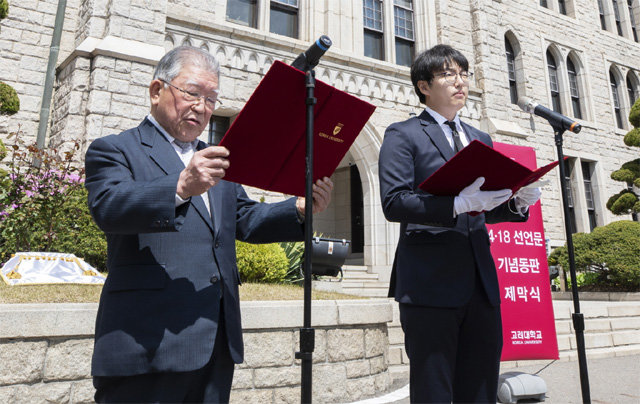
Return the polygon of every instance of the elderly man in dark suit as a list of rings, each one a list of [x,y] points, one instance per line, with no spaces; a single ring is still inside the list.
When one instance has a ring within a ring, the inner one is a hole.
[[[267,204],[250,200],[240,185],[222,180],[232,158],[224,147],[210,146],[196,139],[206,127],[218,97],[219,67],[214,57],[198,48],[178,47],[167,53],[159,62],[150,85],[151,112],[138,127],[93,141],[86,154],[86,183],[90,210],[96,222],[107,235],[109,274],[102,293],[97,317],[92,371],[97,402],[228,402],[234,366],[244,360],[238,289],[239,279],[235,254],[235,239],[257,243],[303,239],[304,198],[293,198],[279,203]],[[314,184],[314,213],[327,208],[333,184],[326,177]]]
[[[470,74],[466,57],[450,46],[439,45],[420,54],[411,66],[411,78],[418,97],[427,107],[419,116],[391,125],[386,131],[379,158],[379,171],[383,212],[388,220],[400,223],[400,235],[391,276],[390,294],[399,303],[401,323],[405,334],[405,348],[410,361],[410,397],[412,402],[495,402],[502,340],[499,291],[496,270],[490,251],[490,243],[485,223],[527,220],[528,206],[537,201],[541,193],[537,189],[520,191],[512,199],[511,190],[481,191],[484,178],[478,178],[458,195],[436,196],[422,191],[417,187],[471,140],[478,140],[492,147],[490,136],[460,121],[458,111],[466,104]],[[470,216],[471,212],[485,212]]]

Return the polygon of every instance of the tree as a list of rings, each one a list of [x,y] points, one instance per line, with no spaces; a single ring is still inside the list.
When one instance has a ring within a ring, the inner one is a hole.
[[[0,82],[0,115],[11,115],[16,113],[20,108],[20,104],[19,99],[16,92],[12,87],[7,84]],[[4,19],[8,14],[8,9],[9,7],[8,0],[0,0],[0,20]]]
[[[632,214],[635,221],[637,221],[637,213],[640,212],[640,158],[622,164],[620,169],[612,172],[611,177],[614,180],[626,183],[627,187],[618,193],[609,198],[606,207],[613,213],[617,215]],[[635,127],[625,135],[624,142],[627,146],[634,147],[640,147],[640,98],[638,98],[631,109],[629,116],[629,122]]]
[[[9,7],[8,0],[0,0],[0,20],[5,18],[8,14],[8,9]]]
[[[614,222],[605,226],[597,227],[590,233],[578,233],[574,235],[575,266],[577,271],[589,274],[589,284],[608,290],[613,289],[623,291],[640,291],[640,223],[626,220]],[[569,270],[567,250],[566,245],[553,251],[548,260],[550,265],[559,265],[565,270]]]

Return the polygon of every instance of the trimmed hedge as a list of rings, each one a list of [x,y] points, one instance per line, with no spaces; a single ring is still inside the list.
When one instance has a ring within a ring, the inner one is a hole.
[[[266,244],[252,244],[239,241],[236,241],[236,248],[237,264],[241,282],[270,283],[284,283],[289,266],[289,261],[282,247],[278,243]]]

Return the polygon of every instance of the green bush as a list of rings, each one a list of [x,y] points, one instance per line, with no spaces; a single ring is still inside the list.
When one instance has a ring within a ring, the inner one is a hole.
[[[626,145],[630,147],[640,147],[640,127],[636,127],[628,132],[625,136],[623,140]]]
[[[14,88],[0,81],[0,114],[10,115],[14,114],[18,112],[20,108],[20,102],[17,94]]]
[[[634,104],[631,109],[629,115],[629,121],[634,127],[639,128],[640,128],[640,98],[638,98],[634,103]]]
[[[618,221],[605,226],[595,228],[592,233],[578,233],[573,236],[576,270],[580,272],[592,273],[590,281],[598,285],[608,287],[614,287],[622,291],[640,291],[640,223],[631,221]],[[548,260],[550,265],[560,265],[564,270],[569,271],[567,251],[566,245],[553,251]]]
[[[82,258],[88,263],[100,271],[106,272],[107,243],[104,233],[97,227],[90,214],[87,202],[87,192],[85,187],[74,189],[67,193],[66,201],[57,214],[59,218],[56,222],[54,229],[57,235],[53,241],[49,250],[53,252],[71,253]]]
[[[577,283],[579,288],[584,286],[599,285],[599,280],[600,274],[593,272],[577,272],[576,277]],[[566,274],[567,287],[571,290],[572,282],[568,270]],[[560,287],[561,279],[559,278],[553,278],[553,284]]]
[[[284,251],[280,245],[276,243],[268,244],[252,244],[239,241],[236,241],[236,248],[237,264],[241,282],[274,283],[284,283],[289,265],[289,261]]]
[[[0,0],[0,20],[5,18],[8,14],[8,9],[9,7],[8,0]]]
[[[624,190],[614,195],[607,200],[606,206],[611,212],[617,215],[628,214],[634,211],[636,205],[638,200],[637,196],[632,192],[628,190]]]

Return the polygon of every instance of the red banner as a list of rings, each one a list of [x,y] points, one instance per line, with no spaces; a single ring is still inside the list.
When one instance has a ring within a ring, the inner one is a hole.
[[[502,352],[501,361],[528,359],[558,359],[557,341],[546,254],[544,231],[540,203],[530,206],[529,220],[524,223],[502,223],[488,226],[491,243],[491,251],[497,268],[500,287],[504,346]],[[511,157],[532,170],[537,167],[534,148],[497,143],[493,143],[495,149]]]

